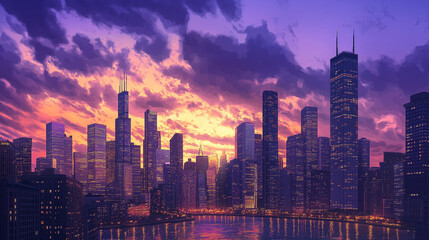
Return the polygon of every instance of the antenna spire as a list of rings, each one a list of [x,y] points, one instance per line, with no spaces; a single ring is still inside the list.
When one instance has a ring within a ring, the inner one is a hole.
[[[355,33],[353,28],[353,53],[355,53]]]
[[[336,31],[336,55],[338,55],[338,31]]]

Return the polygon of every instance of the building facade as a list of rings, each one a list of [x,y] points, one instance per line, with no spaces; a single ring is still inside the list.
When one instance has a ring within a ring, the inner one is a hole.
[[[101,124],[95,123],[87,126],[87,158],[88,166],[87,164],[88,174],[88,192],[97,195],[104,195],[106,190],[106,126]]]

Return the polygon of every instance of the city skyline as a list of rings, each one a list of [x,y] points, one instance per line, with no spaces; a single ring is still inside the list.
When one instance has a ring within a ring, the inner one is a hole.
[[[264,89],[279,91],[279,145],[280,157],[284,158],[286,137],[300,133],[300,110],[306,106],[319,107],[319,136],[329,137],[329,77],[328,62],[335,52],[335,31],[339,32],[339,50],[352,51],[352,31],[356,32],[356,50],[359,54],[359,137],[371,140],[371,166],[378,166],[384,151],[404,152],[405,119],[402,105],[412,94],[429,89],[427,59],[418,55],[419,51],[427,52],[429,48],[425,34],[427,23],[418,3],[409,3],[411,13],[401,13],[401,3],[373,3],[351,4],[345,8],[357,10],[347,17],[330,13],[341,7],[329,2],[318,12],[308,9],[315,17],[327,15],[331,17],[322,20],[320,30],[308,25],[308,20],[294,14],[284,18],[279,11],[304,13],[303,3],[271,3],[261,8],[253,3],[239,4],[230,7],[214,3],[205,8],[194,6],[182,7],[186,4],[179,2],[177,8],[182,10],[168,14],[159,7],[134,6],[148,10],[147,25],[153,29],[132,29],[132,25],[119,17],[116,21],[104,17],[94,18],[95,9],[87,5],[88,13],[70,3],[55,7],[43,5],[39,15],[23,16],[13,4],[3,4],[0,9],[1,47],[6,50],[0,57],[3,62],[1,74],[1,105],[2,109],[0,138],[10,140],[22,137],[33,137],[32,169],[36,166],[36,158],[45,157],[45,125],[51,121],[65,124],[65,134],[73,137],[73,152],[86,152],[86,126],[95,123],[106,125],[107,140],[114,140],[114,120],[117,108],[118,81],[125,67],[129,75],[130,107],[132,134],[131,142],[141,145],[144,137],[144,111],[150,109],[158,113],[158,130],[162,132],[162,148],[169,148],[168,141],[175,132],[182,132],[184,139],[184,160],[197,154],[199,145],[203,145],[207,155],[218,154],[225,150],[231,160],[234,152],[234,129],[242,122],[254,122],[256,133],[262,134],[262,115],[260,98]],[[224,60],[230,58],[233,65],[216,63],[217,59]],[[410,32],[409,39],[396,35],[405,31]],[[56,21],[34,20],[35,16]],[[37,22],[43,29],[34,27],[31,22]],[[259,51],[261,47],[268,49],[265,54]],[[148,44],[145,37],[155,40]],[[415,64],[421,68],[412,68]]]

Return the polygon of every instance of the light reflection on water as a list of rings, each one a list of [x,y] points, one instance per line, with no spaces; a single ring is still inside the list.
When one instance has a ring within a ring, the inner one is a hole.
[[[383,239],[388,240],[413,239],[414,233],[410,231],[392,228],[388,228],[354,223],[346,223],[317,220],[287,219],[281,218],[259,217],[224,216],[196,216],[195,221],[191,222],[170,223],[139,227],[134,227],[119,229],[100,230],[101,239],[198,239],[348,239],[352,240],[361,239]]]

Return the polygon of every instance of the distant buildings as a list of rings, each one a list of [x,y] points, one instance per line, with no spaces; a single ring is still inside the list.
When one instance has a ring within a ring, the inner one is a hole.
[[[132,143],[131,146],[131,150],[132,172],[132,193],[134,201],[138,203],[142,201],[143,185],[143,181],[141,165],[141,149],[140,145],[136,145]]]
[[[197,156],[196,157],[196,161],[197,183],[197,208],[206,208],[207,206],[207,172],[209,163],[208,162],[208,156],[203,155],[202,146],[200,146],[199,152]]]
[[[331,171],[330,166],[331,168],[330,159],[330,150],[331,152],[330,145],[330,139],[327,137],[318,137],[318,149],[319,165],[319,169],[322,170]]]
[[[15,153],[16,171],[16,175],[17,179],[20,179],[22,175],[26,174],[31,173],[32,145],[32,139],[30,138],[22,137],[13,140],[13,145]]]
[[[51,167],[51,162],[48,158],[44,157],[40,157],[36,159],[36,166],[35,171],[38,175],[39,174],[44,170]]]
[[[106,190],[106,127],[107,126],[95,123],[87,126],[87,155],[88,187],[88,192],[95,195],[104,195]]]
[[[262,169],[263,175],[263,206],[267,209],[278,209],[278,199],[279,193],[278,188],[279,172],[278,149],[278,93],[273,91],[263,91],[263,123],[262,121],[263,129],[263,147],[262,145],[263,163]]]
[[[161,184],[164,182],[163,175],[163,167],[164,163],[169,162],[170,162],[170,150],[168,149],[164,149],[158,148],[156,151],[156,177],[157,185]]]
[[[330,128],[331,150],[331,200],[330,209],[358,210],[358,168],[357,149],[358,127],[358,55],[353,52],[343,52],[338,55],[338,44],[337,47],[337,55],[330,60]]]
[[[60,173],[60,169],[57,168],[61,166],[60,165],[64,163],[65,159],[64,138],[64,124],[52,122],[46,125],[46,157],[50,163],[50,168],[55,168],[57,173]]]
[[[82,184],[83,188],[83,193],[85,196],[88,192],[88,182],[87,155],[86,153],[76,152],[73,153],[74,167],[74,178]]]

